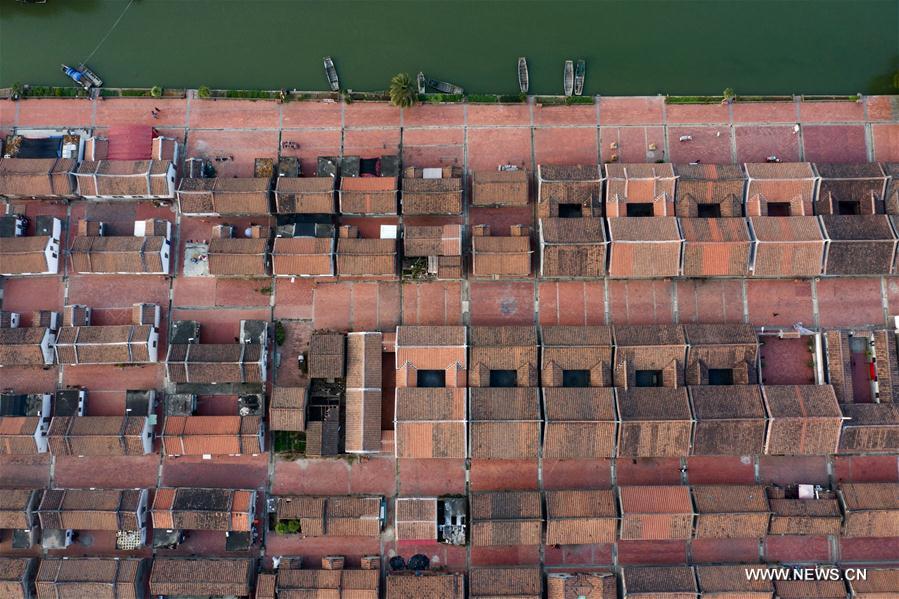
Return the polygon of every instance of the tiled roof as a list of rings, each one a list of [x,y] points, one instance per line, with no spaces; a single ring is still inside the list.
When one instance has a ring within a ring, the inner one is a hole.
[[[466,345],[466,328],[462,326],[397,326],[396,346],[413,348],[426,347],[457,347]]]
[[[396,540],[437,540],[437,498],[397,498],[395,502],[396,512]]]
[[[697,512],[695,538],[729,539],[734,538],[762,538],[766,536],[769,528],[769,508],[767,495],[764,486],[740,485],[702,485],[691,488]]]
[[[278,177],[275,192],[276,211],[280,214],[304,213],[309,214],[335,214],[335,178],[327,176],[328,177]]]
[[[748,276],[750,254],[752,242],[745,219],[741,218],[682,218],[680,224],[684,238],[684,261],[683,268],[685,276]]]
[[[145,455],[143,438],[148,418],[144,416],[90,416],[58,417],[52,419],[49,430],[48,437],[51,454],[58,456],[72,455],[77,456],[110,456]]]
[[[603,177],[600,165],[563,165],[541,164],[538,167],[538,175],[544,181],[600,181]]]
[[[828,491],[819,492],[815,499],[786,498],[786,489],[779,487],[768,487],[767,492],[772,515],[768,534],[777,535],[818,535],[839,534],[842,521],[839,504],[835,494]]]
[[[547,572],[547,599],[617,599],[616,577],[612,572],[596,571],[589,572]]]
[[[462,252],[462,226],[457,224],[447,224],[434,226],[416,225],[406,225],[404,229],[403,241],[404,245],[404,255],[411,257],[438,256],[459,256]]]
[[[331,597],[346,597],[354,599],[377,599],[380,583],[378,570],[364,570],[352,569],[330,570],[285,569],[282,565],[277,574],[277,596],[286,599],[327,599]],[[257,579],[256,599],[260,599],[260,589],[262,578],[266,574],[260,573]],[[272,594],[276,589],[272,588]]]
[[[899,483],[842,483],[838,489],[844,506],[845,516],[843,535],[847,537],[894,537],[899,535]]]
[[[208,255],[209,273],[213,275],[263,276],[267,274],[267,267],[266,254],[269,240],[261,238],[212,238],[209,244]]]
[[[250,214],[270,214],[269,193],[271,182],[268,178],[259,178],[247,177],[241,178],[225,177],[206,179],[181,179],[177,194],[181,212],[187,214],[218,214],[227,215]]]
[[[500,237],[472,236],[473,264],[473,276],[526,276],[530,275],[531,257],[530,238],[526,236],[506,236]]]
[[[10,275],[25,274],[37,274],[41,273],[56,274],[50,271],[50,265],[46,256],[46,251],[53,246],[51,236],[31,236],[29,237],[0,237],[0,274]]]
[[[522,206],[527,204],[529,200],[529,177],[526,170],[510,171],[483,170],[471,172],[472,190],[472,205],[477,206],[502,205],[509,206]]]
[[[599,325],[583,326],[574,326],[558,325],[556,326],[545,326],[541,328],[542,338],[542,344],[544,348],[551,347],[612,347],[612,330],[610,326]]]
[[[836,202],[845,201],[855,201],[860,203],[860,213],[865,214],[881,213],[887,181],[887,177],[879,164],[875,162],[846,164],[822,163],[814,165],[821,177],[816,208],[818,214],[832,214],[836,212]]]
[[[255,559],[217,559],[171,558],[157,557],[153,562],[149,582],[150,594],[155,595],[221,595],[250,596],[255,573]]]
[[[676,187],[675,212],[678,217],[698,217],[698,205],[703,204],[719,204],[722,217],[742,217],[745,180],[745,176],[740,165],[720,164],[675,164],[674,169],[678,179]]]
[[[48,328],[38,327],[31,328],[0,328],[0,365],[9,366],[42,366],[46,363],[40,344],[48,332]]]
[[[840,406],[844,416],[850,419],[844,423],[840,441],[840,453],[874,453],[885,452],[890,453],[899,451],[899,437],[895,436],[899,428],[899,405],[892,403],[881,403],[879,404],[844,404]]]
[[[341,212],[353,214],[397,214],[397,191],[398,179],[394,177],[343,177],[340,182],[339,196]]]
[[[747,163],[745,167],[749,179],[747,187],[747,215],[767,215],[767,209],[761,204],[771,202],[790,202],[791,216],[812,215],[812,202],[817,184],[817,178],[810,163]]]
[[[676,597],[686,597],[686,595],[695,596],[698,591],[692,568],[688,566],[648,567],[627,566],[621,569],[622,585],[625,592],[625,597],[638,594],[645,594],[650,597],[661,597],[668,593],[677,594]]]
[[[850,587],[853,593],[853,597],[874,599],[889,597],[899,586],[899,568],[867,568],[867,578],[864,580],[857,580],[849,581]]]
[[[6,489],[0,488],[0,529],[22,529],[31,527],[31,518],[28,511],[30,507],[37,508],[37,504],[43,491],[35,491],[28,489]],[[35,503],[31,504],[34,498]]]
[[[469,575],[470,597],[502,597],[507,596],[519,599],[538,599],[542,597],[543,581],[542,573],[539,567],[484,567],[471,569]]]
[[[396,392],[396,421],[464,421],[466,417],[466,388],[397,387]]]
[[[841,580],[811,580],[807,581],[799,580],[774,581],[777,599],[844,599],[846,595],[845,581]]]
[[[603,244],[607,242],[602,218],[594,217],[584,217],[582,218],[544,218],[540,220],[541,239],[546,244],[576,245],[581,244]]]
[[[470,516],[472,520],[511,519],[538,519],[542,518],[541,497],[538,491],[503,491],[501,492],[485,492],[473,493],[470,498]]]
[[[683,325],[687,341],[691,345],[759,345],[754,327],[747,324],[729,323],[713,324],[687,323]]]
[[[689,388],[694,413],[696,420],[694,428],[693,453],[697,455],[750,455],[763,453],[766,433],[766,414],[760,389],[757,385],[740,385],[728,386],[725,394],[721,392],[722,387],[700,385]]]
[[[576,219],[560,218],[540,218],[541,260],[541,276],[550,277],[599,277],[606,273],[607,242],[602,218],[585,217]]]
[[[0,597],[7,599],[30,599],[30,583],[37,566],[37,559],[29,557],[2,557],[0,561]]]
[[[626,217],[608,219],[611,246],[610,251],[609,276],[614,277],[654,277],[677,276],[680,271],[680,258],[681,238],[676,219],[672,217],[654,217],[650,218]]]
[[[74,195],[75,187],[71,174],[76,166],[76,161],[72,159],[50,159],[2,158],[0,162],[0,195],[15,197],[41,197],[70,196]]]
[[[614,456],[617,427],[616,423],[614,389],[610,388],[568,388],[556,387],[543,389],[544,405],[546,419],[543,454],[545,458],[566,459],[610,457]]]
[[[382,333],[351,333],[347,336],[346,411],[346,423],[345,442],[347,452],[366,452],[379,450],[381,437],[381,393]]]
[[[333,238],[303,237],[296,237],[290,238],[277,237],[274,241],[272,253],[272,262],[273,274],[280,275],[334,276],[334,266],[333,259],[335,244]]]
[[[303,431],[305,427],[305,407],[306,387],[294,387],[274,386],[272,392],[269,407],[269,427],[273,430]]]
[[[237,531],[249,531],[251,527],[250,516],[255,510],[256,490],[195,488],[189,487],[167,488],[160,487],[156,490],[152,504],[152,518],[154,528],[173,528],[191,530]]]
[[[262,452],[261,439],[262,425],[261,418],[257,416],[168,416],[165,420],[161,436],[163,445],[163,451],[168,455],[198,455],[211,454],[216,455],[257,454]]]
[[[537,346],[537,335],[536,328],[531,326],[470,326],[469,331],[469,343],[473,347]]]
[[[753,269],[753,276],[815,276],[821,273],[823,262],[825,243],[817,218],[809,216],[792,216],[790,217],[753,217],[749,219],[752,233],[757,240]]]
[[[465,595],[464,573],[446,573],[426,572],[420,575],[407,572],[405,573],[391,573],[386,578],[386,599],[420,599],[424,597],[431,599],[464,599]]]
[[[607,203],[616,202],[652,202],[661,197],[671,202],[674,197],[676,180],[673,167],[670,163],[605,163],[607,181],[606,186],[606,199]]]
[[[692,419],[686,388],[639,387],[625,390],[620,387],[617,391],[617,402],[621,423],[619,430],[619,456],[651,457],[660,456],[682,456],[688,453],[691,439]]]
[[[338,243],[338,274],[354,276],[359,275],[396,275],[396,239],[379,239],[339,238]]]
[[[769,454],[804,455],[822,455],[835,452],[837,448],[842,421],[842,416],[832,387],[828,385],[765,385],[762,390],[766,405],[771,418],[765,452]]]
[[[617,513],[615,493],[611,490],[566,490],[562,491],[546,491],[546,545],[560,544],[565,545],[578,544],[611,543],[617,541]]]
[[[46,558],[41,560],[35,581],[37,596],[41,599],[72,597],[93,597],[97,599],[139,598],[143,592],[144,578],[149,567],[150,560],[122,558],[74,558]]]
[[[166,361],[167,377],[174,383],[203,383],[207,384],[227,382],[262,382],[263,368],[261,361],[264,354],[261,347],[256,344],[236,344],[170,344]]]
[[[768,566],[761,564],[734,564],[732,565],[699,565],[695,566],[700,589],[705,597],[714,593],[729,593],[728,597],[738,597],[749,596],[742,593],[753,593],[752,597],[759,599],[766,597],[773,597],[774,584],[770,580],[752,579],[746,576],[746,570],[752,568],[763,569]]]
[[[471,387],[469,391],[470,395],[470,412],[471,458],[513,459],[518,458],[536,458],[539,451],[540,443],[540,415],[538,389],[521,387],[508,388]]]
[[[609,386],[612,382],[611,366],[612,354],[611,331],[610,327],[593,326],[589,327],[559,326],[543,328],[543,349],[541,359],[541,366],[543,378],[542,383],[544,387],[559,387],[565,384],[565,372],[569,370],[585,370],[589,376],[587,384],[593,387]]]
[[[780,163],[747,163],[743,166],[748,176],[753,179],[805,179],[814,178],[815,174],[811,163],[807,162],[784,162]]]
[[[102,160],[98,161],[82,161],[75,172],[79,195],[90,197],[112,197],[121,196],[144,197],[172,197],[167,179],[168,171],[172,166],[170,162],[158,160]]]
[[[45,529],[106,530],[139,530],[143,517],[139,514],[140,500],[147,490],[53,489],[45,491],[38,510],[41,526]]]
[[[616,347],[633,347],[663,345],[686,345],[686,337],[682,326],[661,324],[659,325],[617,325],[613,327]]]
[[[343,378],[345,370],[346,346],[346,338],[343,333],[327,332],[312,333],[309,352],[309,377],[314,378]]]
[[[0,455],[33,455],[40,452],[35,438],[35,434],[42,420],[38,417],[24,417],[9,416],[0,418]]]
[[[824,274],[843,275],[888,274],[892,272],[897,240],[889,221],[890,217],[883,215],[855,215],[851,216],[819,216],[826,235],[830,240],[827,251]]]
[[[462,210],[462,177],[449,177],[437,179],[413,178],[403,178],[402,205],[403,213],[407,215],[436,214],[460,214]]]
[[[59,331],[56,342],[57,361],[61,364],[96,364],[139,363],[151,361],[149,344],[156,327],[148,325],[113,325],[111,326],[72,326],[62,327]]]
[[[80,273],[165,273],[161,251],[169,245],[165,237],[103,237],[79,236],[74,239],[70,252],[70,258],[73,270]]]

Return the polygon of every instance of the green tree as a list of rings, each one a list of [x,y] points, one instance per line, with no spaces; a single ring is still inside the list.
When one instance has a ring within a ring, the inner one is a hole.
[[[158,86],[153,86],[150,91],[150,95],[155,98],[158,98],[162,96],[163,92],[163,91],[162,87]]]
[[[198,98],[209,98],[211,95],[211,89],[207,86],[203,85],[198,88],[197,93]]]
[[[736,94],[733,88],[727,87],[729,88],[725,88],[722,94],[725,101],[727,102],[731,102],[736,98]]]
[[[417,96],[416,86],[412,79],[408,73],[397,73],[390,81],[389,91],[390,103],[395,106],[400,107],[409,107],[414,104]]]

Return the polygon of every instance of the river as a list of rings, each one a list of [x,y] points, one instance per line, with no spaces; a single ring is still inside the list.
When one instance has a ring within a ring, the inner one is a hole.
[[[744,95],[890,93],[890,76],[899,66],[899,0],[136,0],[113,29],[128,0],[50,0],[42,6],[0,0],[0,86],[18,82],[45,85],[67,85],[58,64],[76,64],[91,54],[108,33],[89,63],[111,87],[209,87],[255,89],[295,88],[305,90],[326,89],[321,56],[333,56],[343,87],[363,91],[384,89],[393,73],[424,71],[428,76],[463,85],[468,93],[517,93],[517,56],[528,56],[532,94],[561,94],[563,60],[583,57],[587,62],[586,93],[610,95],[717,95],[727,86]]]

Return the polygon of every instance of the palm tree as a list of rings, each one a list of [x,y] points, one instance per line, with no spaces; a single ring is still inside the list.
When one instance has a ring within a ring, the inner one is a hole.
[[[410,107],[415,103],[416,97],[416,88],[412,79],[408,73],[399,73],[391,78],[389,89],[389,95],[391,104],[398,107]]]

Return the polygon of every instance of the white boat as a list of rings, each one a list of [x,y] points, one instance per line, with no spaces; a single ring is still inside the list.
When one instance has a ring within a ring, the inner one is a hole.
[[[419,72],[417,76],[417,86],[419,94],[426,94],[426,78],[423,72]]]
[[[585,61],[581,59],[577,61],[575,69],[574,90],[574,94],[578,96],[582,95],[585,81]]]
[[[566,60],[564,64],[563,81],[564,96],[570,96],[573,94],[574,82],[574,66],[572,60]]]
[[[526,57],[518,57],[518,80],[521,93],[526,94],[529,88],[529,75]]]
[[[329,55],[323,58],[325,73],[328,80],[331,91],[339,91],[340,87],[339,82],[338,75],[332,59]]]

